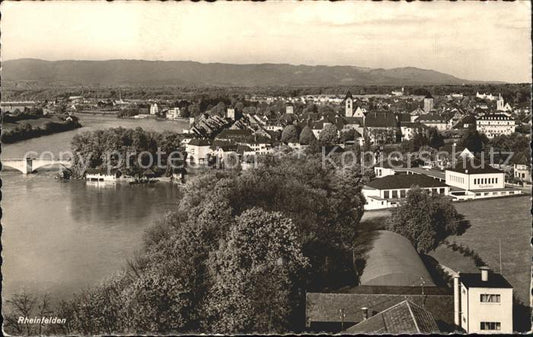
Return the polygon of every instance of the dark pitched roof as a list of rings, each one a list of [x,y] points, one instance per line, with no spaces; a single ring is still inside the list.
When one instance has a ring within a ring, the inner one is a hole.
[[[345,99],[349,98],[353,98],[351,92],[349,91],[347,91]]]
[[[396,117],[393,113],[389,112],[385,112],[381,111],[382,112],[370,112],[366,114],[365,121],[365,127],[398,127],[398,121]]]
[[[460,282],[464,284],[468,288],[512,288],[512,286],[501,274],[489,272],[488,281],[481,281],[481,273],[460,273]]]
[[[210,146],[211,144],[210,140],[206,139],[194,138],[188,143],[188,145],[203,146]]]
[[[462,173],[474,174],[491,173],[503,173],[503,171],[497,169],[492,167],[486,162],[482,162],[478,158],[459,157],[459,158],[453,168],[447,170]]]
[[[346,124],[354,124],[363,125],[363,118],[361,117],[344,117],[344,119],[346,122]]]
[[[233,142],[229,141],[217,140],[215,140],[210,148],[214,150],[218,149],[219,148],[226,152],[227,151],[237,151],[238,145]]]
[[[216,137],[216,138],[221,139],[230,139],[248,137],[252,135],[252,131],[248,129],[225,129],[219,133]]]
[[[443,182],[437,180],[424,175],[414,174],[400,174],[398,175],[392,175],[381,178],[376,179],[366,184],[365,187],[368,187],[378,189],[394,189],[409,188],[413,186],[426,187],[443,187],[448,186]]]
[[[417,121],[422,122],[441,122],[446,123],[448,119],[448,118],[442,116],[437,114],[426,114],[428,115],[423,115],[418,118]]]
[[[405,333],[426,333],[439,332],[439,329],[431,313],[409,300],[405,300],[347,329],[345,333],[390,333],[394,334]]]

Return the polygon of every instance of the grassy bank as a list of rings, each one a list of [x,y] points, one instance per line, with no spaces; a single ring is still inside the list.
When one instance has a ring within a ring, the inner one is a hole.
[[[522,302],[529,305],[530,265],[530,244],[531,220],[530,210],[531,206],[530,195],[503,199],[488,199],[459,203],[455,205],[458,211],[466,217],[471,226],[463,235],[450,237],[448,241],[464,245],[474,251],[494,270],[499,272],[499,243],[501,239],[502,263],[502,273],[514,287],[515,293]],[[478,270],[470,259],[459,257],[459,253],[453,251],[442,244],[436,251],[430,254],[441,263],[457,271],[468,272]]]

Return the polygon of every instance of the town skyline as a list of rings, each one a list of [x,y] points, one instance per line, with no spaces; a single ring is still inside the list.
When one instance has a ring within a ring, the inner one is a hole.
[[[40,3],[29,6],[25,3],[3,3],[2,8],[4,15],[2,22],[3,60],[34,58],[48,60],[93,60],[134,59],[167,61],[174,60],[189,60],[202,63],[255,64],[271,63],[276,64],[347,66],[387,69],[413,67],[446,73],[462,79],[480,81],[529,82],[531,78],[530,4],[521,1],[512,3],[363,3],[357,2],[308,4],[304,3],[234,4],[189,4],[168,3],[146,5],[139,3]]]

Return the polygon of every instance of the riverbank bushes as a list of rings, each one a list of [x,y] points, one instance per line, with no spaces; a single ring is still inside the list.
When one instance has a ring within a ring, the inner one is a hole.
[[[361,175],[356,169],[346,170],[338,169],[328,163],[322,164],[320,156],[302,159],[290,158],[268,161],[260,168],[242,172],[213,170],[193,178],[185,185],[184,195],[174,211],[168,213],[146,233],[142,250],[129,263],[126,271],[115,276],[101,285],[58,305],[54,312],[68,318],[68,324],[54,327],[64,334],[157,333],[267,333],[302,332],[305,325],[305,292],[357,284],[357,277],[353,267],[352,252],[356,229],[363,213],[364,198],[361,193]],[[8,317],[19,314],[14,310]]]
[[[46,120],[39,126],[32,126],[32,124],[25,122],[15,126],[15,127],[7,130],[3,130],[1,138],[3,143],[12,143],[28,139],[76,129],[82,126],[76,117],[71,117],[66,120]]]

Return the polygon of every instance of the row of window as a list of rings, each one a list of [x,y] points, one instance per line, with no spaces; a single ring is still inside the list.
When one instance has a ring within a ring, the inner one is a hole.
[[[480,322],[480,329],[483,330],[501,330],[501,323],[499,322]]]
[[[479,184],[497,184],[498,182],[498,178],[476,178],[478,179],[474,179],[474,184],[478,185]]]
[[[452,182],[456,182],[459,183],[464,184],[464,177],[452,176],[454,175],[450,176],[450,178]]]
[[[404,189],[402,190],[393,190],[391,191],[387,190],[383,191],[383,198],[387,199],[392,198],[392,199],[401,198],[405,198],[407,193],[408,189]],[[434,194],[445,194],[445,188],[428,188],[424,190],[426,190]]]

